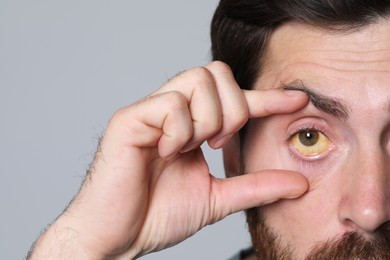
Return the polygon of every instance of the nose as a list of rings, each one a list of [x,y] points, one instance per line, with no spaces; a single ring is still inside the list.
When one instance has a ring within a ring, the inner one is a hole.
[[[339,211],[339,221],[346,227],[348,231],[360,231],[368,233],[373,233],[379,228],[384,228],[388,229],[390,225],[390,172],[389,165],[387,161],[387,156],[378,156],[378,153],[373,154],[358,157],[360,158],[351,163],[345,180],[345,184],[341,190],[342,194]]]

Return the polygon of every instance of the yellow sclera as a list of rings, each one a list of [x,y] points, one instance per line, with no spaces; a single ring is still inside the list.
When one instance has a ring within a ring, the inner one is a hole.
[[[304,130],[306,131],[301,131],[295,134],[291,139],[291,143],[296,150],[301,154],[306,157],[314,157],[319,155],[330,149],[332,142],[322,133],[318,131],[314,130]]]

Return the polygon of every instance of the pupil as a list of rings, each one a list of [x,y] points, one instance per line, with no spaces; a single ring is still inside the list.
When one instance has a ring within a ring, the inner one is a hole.
[[[299,138],[301,143],[306,146],[311,146],[316,145],[319,139],[319,133],[315,131],[304,131],[299,134]]]

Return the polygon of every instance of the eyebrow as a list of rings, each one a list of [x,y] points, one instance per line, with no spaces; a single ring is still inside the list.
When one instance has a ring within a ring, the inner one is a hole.
[[[294,90],[301,91],[307,94],[309,98],[310,103],[311,103],[319,110],[334,117],[346,120],[349,118],[350,110],[348,106],[341,100],[337,98],[326,96],[304,86],[302,82],[299,84],[286,84],[282,83],[282,88],[286,90]]]

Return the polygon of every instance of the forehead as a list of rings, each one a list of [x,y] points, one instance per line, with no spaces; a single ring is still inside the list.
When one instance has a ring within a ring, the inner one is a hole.
[[[256,83],[256,88],[271,88],[278,87],[282,83],[286,84],[299,80],[308,87],[320,90],[321,93],[342,98],[346,97],[358,101],[362,100],[376,102],[387,103],[390,87],[390,20],[385,20],[352,32],[333,32],[300,24],[291,23],[282,26],[273,33],[270,38],[266,61],[262,75]]]

